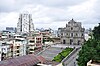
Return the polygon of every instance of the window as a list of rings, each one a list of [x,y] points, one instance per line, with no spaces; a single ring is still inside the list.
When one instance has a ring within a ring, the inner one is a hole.
[[[3,48],[1,49],[5,51],[7,49]]]
[[[19,56],[19,55],[20,54],[16,55]]]
[[[77,36],[78,36],[77,32],[76,35]]]
[[[65,34],[68,35],[68,34],[69,33]]]
[[[41,41],[38,41],[38,43],[41,43]]]
[[[80,40],[78,40],[78,46],[80,44]]]
[[[39,43],[39,41],[36,41],[36,43]]]
[[[63,44],[66,44],[66,40],[63,40]]]
[[[73,30],[73,27],[71,27],[71,30]]]
[[[29,49],[30,51],[34,51],[34,49]]]
[[[17,50],[17,53],[19,53],[19,50]]]
[[[60,34],[63,36],[63,33]]]
[[[73,39],[70,39],[70,45],[74,44],[73,43]]]
[[[17,46],[17,49],[21,48],[19,47],[21,46]]]
[[[30,40],[30,43],[34,43],[34,41]]]
[[[66,26],[67,28],[67,23]]]
[[[73,37],[73,33],[71,33],[71,37]]]
[[[83,32],[82,34],[82,38],[84,36]]]
[[[29,54],[32,54],[34,52],[29,52]]]

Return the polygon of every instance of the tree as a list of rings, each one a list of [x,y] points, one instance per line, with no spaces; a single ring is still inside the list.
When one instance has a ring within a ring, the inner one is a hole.
[[[94,39],[88,39],[90,40],[86,41],[82,47],[82,49],[79,53],[78,64],[80,66],[86,66],[87,62],[92,59],[95,59],[95,57],[97,54],[97,50],[96,49],[97,45],[97,41]]]
[[[99,26],[94,28],[93,33],[93,37],[95,38],[92,38],[85,42],[84,45],[83,44],[81,51],[80,49],[78,60],[77,58],[78,64],[80,66],[86,66],[88,61],[92,60],[98,62],[100,62],[100,23]]]
[[[95,27],[93,31],[93,35],[95,39],[100,40],[100,24],[99,22],[99,26]]]

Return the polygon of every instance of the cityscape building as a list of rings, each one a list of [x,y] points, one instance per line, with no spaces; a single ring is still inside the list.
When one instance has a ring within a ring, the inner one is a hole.
[[[34,26],[32,22],[33,21],[32,18],[32,14],[20,14],[19,17],[17,25],[17,32],[19,33],[23,32],[21,33],[29,33],[29,32],[34,30]]]
[[[66,23],[66,27],[62,28],[58,28],[58,35],[61,39],[61,43],[63,44],[76,45],[80,45],[84,43],[84,33],[85,29],[83,28],[82,27],[81,22],[75,22],[73,19],[69,21],[67,25]]]

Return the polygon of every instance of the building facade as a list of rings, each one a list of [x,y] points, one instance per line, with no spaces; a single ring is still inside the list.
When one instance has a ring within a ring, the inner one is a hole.
[[[13,57],[16,57],[26,55],[26,50],[27,40],[20,35],[16,35],[18,34],[14,35],[14,39],[12,41],[11,39],[11,43],[13,44]]]
[[[61,37],[61,43],[65,44],[74,45],[81,45],[84,41],[84,30],[86,29],[82,28],[81,23],[82,22],[75,22],[73,19],[69,21],[67,25],[66,23],[66,27],[62,28],[58,28],[59,34],[60,39]]]
[[[10,44],[4,41],[0,41],[0,61],[5,60],[6,60],[13,57],[12,54],[13,56],[12,49],[12,44]]]
[[[25,33],[29,33],[29,32],[34,30],[34,26],[32,22],[32,15],[30,14],[20,14],[19,17],[17,25],[17,32],[21,33],[21,32]]]
[[[16,33],[16,28],[14,27],[6,27],[6,31],[9,31],[11,33]]]
[[[29,51],[26,53],[31,54],[35,51],[38,50],[42,50],[43,40],[43,36],[38,33],[36,33],[36,35],[35,33],[33,37],[27,37],[28,41],[27,50]]]

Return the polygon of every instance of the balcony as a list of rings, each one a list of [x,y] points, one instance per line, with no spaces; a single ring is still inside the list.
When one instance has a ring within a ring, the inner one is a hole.
[[[30,51],[28,52],[33,53],[35,51]]]
[[[24,38],[14,38],[20,40],[24,40]]]
[[[34,49],[35,47],[36,46],[31,46],[27,49]]]
[[[35,45],[35,43],[28,43],[28,45]]]

